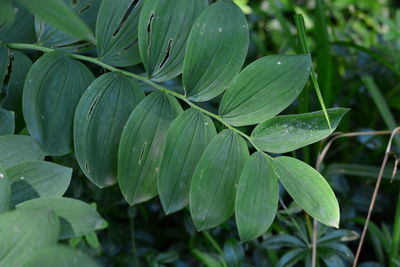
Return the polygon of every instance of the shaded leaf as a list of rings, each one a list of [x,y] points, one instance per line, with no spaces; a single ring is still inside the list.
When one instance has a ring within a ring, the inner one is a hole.
[[[248,241],[256,238],[266,232],[274,220],[278,206],[279,191],[278,180],[273,170],[272,161],[260,152],[256,152],[248,159],[239,180],[236,198],[235,211],[237,225],[240,237],[242,241]]]
[[[65,239],[77,236],[81,236],[97,230],[105,228],[107,225],[106,221],[101,217],[94,207],[79,200],[68,198],[47,197],[45,198],[40,198],[27,201],[22,203],[17,206],[17,210],[40,210],[45,209],[53,211],[56,215],[60,217],[60,221],[61,225],[59,237],[61,239]]]
[[[230,1],[218,1],[206,9],[198,18],[195,22],[188,38],[188,42],[185,55],[183,71],[183,83],[187,96],[194,101],[204,101],[212,99],[224,91],[232,80],[240,70],[243,64],[247,53],[249,42],[249,33],[246,18],[238,6]]]
[[[311,67],[311,59],[309,54],[301,55],[279,56],[276,55],[264,57],[253,62],[243,70],[238,75],[229,86],[225,94],[222,99],[219,112],[225,121],[235,126],[249,125],[259,123],[271,118],[283,111],[289,104],[293,102],[302,90],[309,76]]]
[[[15,11],[13,10],[12,1],[10,0],[4,0],[0,1],[0,26],[2,26],[6,24],[13,23],[13,22],[15,19]]]
[[[170,123],[183,111],[176,99],[158,91],[151,94],[141,101],[131,114],[122,134],[119,151],[118,162],[118,180],[121,191],[128,203],[131,205],[146,201],[157,195],[157,181],[165,140]]]
[[[216,226],[224,222],[233,214],[235,201],[236,187],[242,170],[249,155],[246,142],[239,136],[230,130],[224,130],[216,136],[207,147],[201,158],[195,171],[190,188],[190,209],[193,221],[198,230],[202,230]]]
[[[11,135],[14,133],[15,127],[14,112],[0,108],[0,135]]]
[[[89,27],[60,0],[16,0],[23,6],[36,16],[44,20],[55,27],[64,32],[80,39],[93,40],[93,35]]]
[[[327,137],[336,129],[342,118],[348,111],[348,109],[340,108],[333,108],[327,110],[330,119],[331,129],[329,128],[323,111],[314,112],[295,115],[290,115],[278,116],[268,120],[258,125],[253,131],[251,137],[258,147],[265,151],[275,153],[283,153],[292,151],[305,146],[319,141]]]
[[[306,253],[307,255],[307,250],[302,248],[297,248],[299,249],[295,249],[291,250],[283,255],[279,260],[276,265],[276,267],[283,267],[292,266],[296,263],[305,258]]]
[[[145,1],[140,15],[138,32],[140,56],[150,79],[157,81],[164,81],[169,80],[179,75],[182,71],[183,61],[187,38],[191,28],[196,18],[207,5],[207,0],[171,0],[169,1],[157,0]]]
[[[92,74],[84,64],[70,58],[65,54],[61,52],[52,52],[45,55],[35,62],[29,72],[25,82],[23,96],[23,113],[27,127],[31,135],[40,143],[42,148],[47,155],[63,155],[70,152],[72,145],[72,130],[74,113],[79,100],[84,91],[94,78]]]
[[[29,136],[19,135],[9,135],[5,136],[0,136],[0,164],[2,164],[4,168],[8,168],[21,162],[32,160],[43,160],[45,156],[39,145],[33,138]]]
[[[129,115],[140,100],[144,98],[144,94],[134,80],[120,74],[110,72],[99,77],[92,83],[83,95],[77,107],[74,122],[74,133],[75,151],[78,162],[85,175],[94,183],[100,187],[109,186],[113,184],[117,181],[117,166],[118,148],[123,128],[128,120]]]
[[[0,91],[1,91],[5,77],[7,74],[9,62],[9,54],[10,52],[8,48],[1,46],[0,47]]]
[[[189,201],[189,190],[192,177],[198,162],[202,154],[212,138],[217,134],[213,123],[210,118],[206,116],[194,109],[188,109],[172,122],[167,134],[166,143],[162,158],[158,182],[158,188],[162,205],[167,214],[177,211],[185,207]]]
[[[295,236],[285,234],[281,234],[279,235],[271,236],[266,239],[266,240],[262,242],[262,247],[268,249],[280,249],[286,247],[296,248],[297,247],[306,247],[306,244],[300,239]]]
[[[120,1],[108,0],[103,0],[100,7],[96,27],[96,37],[99,60],[117,67],[123,67],[138,64],[141,60],[139,52],[138,35],[138,30],[139,14],[142,6],[143,0],[124,0]]]
[[[28,260],[24,262],[23,267],[31,267],[35,266],[48,267],[52,267],[56,266],[61,267],[83,267],[81,266],[90,267],[94,267],[99,266],[98,264],[83,252],[81,250],[59,245],[48,247],[43,247],[37,250],[34,255],[28,258]]]
[[[36,253],[39,248],[56,244],[60,226],[59,220],[53,212],[46,210],[37,211],[21,210],[16,210],[9,212],[0,215],[0,236],[2,237],[2,241],[0,245],[0,266],[21,266],[24,261]]]
[[[13,23],[10,23],[0,26],[0,41],[7,43],[17,42],[26,43],[30,43],[35,42],[36,38],[35,39],[34,19],[33,15],[29,13],[26,9],[14,2],[13,4],[13,8],[15,12],[15,19]]]
[[[8,210],[10,206],[10,201],[11,191],[10,182],[7,174],[5,170],[0,163],[0,214]]]
[[[243,266],[244,261],[245,257],[245,253],[243,248],[242,246],[237,240],[233,239],[229,239],[229,240],[225,242],[223,247],[224,257],[228,266],[234,266],[239,267]]]
[[[12,194],[11,199],[11,206],[14,206],[22,202],[39,197],[48,197],[52,196],[57,197],[61,197],[67,190],[71,180],[72,173],[72,169],[50,162],[40,161],[27,161],[15,165],[6,169],[11,183],[11,190]]]
[[[225,267],[226,265],[223,260],[221,256],[203,252],[199,250],[195,249],[194,249],[191,251],[194,255],[201,263],[205,264],[205,266],[210,267]]]
[[[322,223],[326,224],[326,225],[338,228],[340,214],[338,202],[333,191],[322,175],[314,169],[305,163],[294,158],[288,157],[278,157],[273,160],[274,169],[280,181],[290,195],[296,202],[301,207],[310,215]]]

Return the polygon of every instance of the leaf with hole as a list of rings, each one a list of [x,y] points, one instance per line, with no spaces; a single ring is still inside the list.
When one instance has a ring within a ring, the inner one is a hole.
[[[188,204],[190,183],[197,164],[202,154],[212,138],[217,134],[213,123],[210,118],[206,116],[194,109],[188,109],[172,122],[167,134],[166,143],[162,158],[158,182],[158,189],[163,207],[167,214],[177,211],[183,208]]]
[[[249,156],[247,145],[243,138],[230,130],[223,130],[210,143],[201,157],[193,176],[189,194],[190,210],[195,226],[199,231],[217,226],[227,220],[234,212],[236,189],[239,178],[243,168]]]
[[[67,190],[71,181],[72,169],[50,162],[40,161],[27,161],[15,165],[6,169],[11,183],[11,190],[12,194],[11,199],[11,206],[13,207],[18,204],[31,199],[42,197],[61,197]]]
[[[0,47],[0,89],[2,88],[5,77],[7,75],[9,62],[10,60],[10,56],[9,58],[10,51],[8,48],[1,46]]]
[[[0,135],[11,135],[14,133],[15,127],[15,123],[14,112],[0,108]]]
[[[96,25],[96,35],[98,54],[101,61],[117,67],[122,67],[134,65],[141,61],[138,42],[138,27],[140,11],[144,0],[124,0],[120,1],[108,0],[103,0],[100,7]]]
[[[279,180],[290,195],[300,207],[304,209],[309,215],[326,225],[338,228],[340,216],[339,206],[334,193],[324,177],[317,171],[302,161],[289,157],[278,157],[273,160],[273,166],[276,174]]]
[[[89,85],[94,79],[93,75],[87,67],[81,63],[68,57],[65,53],[57,51],[46,54],[36,61],[29,72],[25,82],[23,94],[23,112],[25,121],[30,134],[40,143],[43,150],[48,155],[64,155],[70,152],[72,145],[72,139],[73,119],[75,110],[81,96]]]
[[[64,1],[60,0],[17,0],[17,2],[23,6],[32,13],[38,18],[42,19],[54,27],[68,34],[77,38],[92,41],[94,40],[93,35],[90,29],[84,21],[78,16],[66,5]],[[70,5],[75,5],[73,0]],[[80,1],[76,1],[75,3],[78,5]],[[68,3],[69,1],[65,1]]]
[[[157,195],[157,180],[159,172],[161,160],[168,129],[172,121],[182,112],[182,108],[175,98],[158,91],[157,91],[144,98],[132,112],[123,131],[120,144],[118,160],[118,180],[121,191],[128,203],[132,205],[146,201]]]
[[[286,153],[319,141],[330,135],[336,128],[340,122],[343,116],[347,113],[349,109],[341,108],[333,108],[327,110],[330,119],[331,129],[327,123],[324,113],[322,111],[293,115],[278,116],[268,120],[258,125],[253,131],[251,137],[255,144],[264,151],[275,153]]]
[[[28,258],[36,253],[39,248],[56,244],[58,238],[60,227],[60,223],[56,215],[52,212],[48,210],[35,211],[25,210],[16,210],[9,212],[0,215],[0,236],[3,238],[0,246],[0,266],[21,266]]]
[[[218,1],[207,8],[198,18],[195,22],[188,38],[188,42],[185,55],[183,71],[183,83],[187,96],[194,101],[206,101],[215,97],[224,91],[232,80],[240,70],[246,57],[249,43],[249,34],[247,22],[245,16],[237,5],[229,1]]]
[[[7,135],[5,136],[0,136],[0,163],[6,169],[12,166],[25,161],[34,160],[43,160],[45,155],[44,154],[36,140],[29,136],[19,135]]]
[[[77,236],[82,236],[91,232],[107,227],[107,223],[100,215],[93,206],[79,200],[68,198],[47,197],[45,198],[40,198],[27,201],[22,203],[17,206],[17,210],[52,210],[60,219],[60,225],[61,223],[59,238],[62,239],[66,239]]]
[[[311,68],[311,59],[309,54],[303,54],[301,55],[279,56],[267,56],[257,60],[242,70],[236,78],[232,81],[222,99],[219,109],[219,113],[226,122],[236,126],[250,125],[260,123],[277,115],[296,99],[304,87],[308,79]]]
[[[140,15],[138,33],[140,54],[145,68],[150,78],[155,81],[164,81],[169,80],[179,75],[182,71],[183,61],[187,38],[194,21],[207,5],[207,0],[172,0],[168,1],[160,0],[144,1]]]
[[[0,163],[0,213],[4,212],[8,210],[10,206],[11,190],[10,181],[6,172],[2,165]]]
[[[248,159],[240,177],[237,190],[235,208],[236,221],[241,241],[249,241],[258,237],[266,232],[274,220],[278,206],[279,190],[278,180],[276,174],[274,173],[271,159],[259,152],[256,152]]]
[[[57,245],[47,247],[43,247],[37,250],[34,255],[30,256],[24,263],[21,267],[30,267],[34,266],[49,267],[59,266],[78,267],[95,267],[99,266],[98,264],[81,250],[72,248],[67,246]]]
[[[99,187],[103,187],[113,185],[117,180],[117,166],[118,148],[123,128],[128,120],[130,114],[134,108],[144,97],[144,93],[134,80],[120,74],[111,72],[101,76],[94,81],[85,92],[80,101],[76,110],[74,124],[74,135],[75,151],[78,162],[85,175],[94,183]]]

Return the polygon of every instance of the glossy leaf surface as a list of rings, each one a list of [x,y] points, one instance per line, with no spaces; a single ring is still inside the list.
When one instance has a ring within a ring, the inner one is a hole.
[[[32,199],[42,197],[61,197],[67,190],[71,180],[72,173],[72,169],[50,162],[40,161],[26,161],[28,162],[23,162],[6,169],[11,183],[11,190],[12,194],[11,199],[11,206],[14,206],[22,202]]]
[[[278,116],[259,124],[253,131],[251,137],[258,147],[265,151],[275,153],[283,153],[292,151],[305,146],[319,141],[327,137],[336,129],[342,118],[348,111],[348,109],[340,108],[333,108],[327,110],[330,119],[331,129],[330,129],[325,117],[323,111],[314,112],[302,114]]]
[[[273,160],[273,166],[279,180],[296,203],[310,215],[322,223],[337,228],[339,224],[340,213],[338,203],[334,193],[329,185],[321,174],[305,163],[294,158],[288,157],[278,157]]]
[[[61,225],[59,237],[61,239],[65,239],[77,236],[81,236],[106,227],[107,225],[106,221],[101,217],[94,207],[81,201],[75,199],[67,198],[47,197],[49,198],[40,198],[21,203],[17,206],[17,210],[41,210],[45,209],[53,211],[56,215],[60,217],[60,221]]]
[[[148,200],[157,195],[157,180],[159,172],[162,155],[168,129],[171,123],[182,111],[182,109],[176,99],[161,92],[157,91],[144,98],[133,111],[123,131],[120,144],[118,160],[118,178],[121,191],[128,203],[132,205]]]
[[[217,134],[213,123],[210,118],[206,116],[194,109],[188,109],[177,118],[173,122],[168,130],[165,148],[163,154],[158,181],[158,188],[162,205],[167,214],[173,212],[177,211],[185,207],[189,201],[189,193],[190,183],[198,162],[202,154],[212,138]]]
[[[311,65],[311,58],[307,53],[302,55],[278,56],[269,56],[258,59],[242,70],[229,86],[221,102],[219,112],[225,121],[235,126],[257,124],[273,117],[282,111],[295,100],[304,87],[310,73]]]
[[[274,172],[271,159],[259,152],[256,152],[248,159],[242,173],[238,184],[235,207],[235,211],[236,221],[240,236],[242,241],[248,241],[258,237],[266,232],[274,220],[278,206],[279,191],[278,180]]]
[[[202,230],[217,226],[227,220],[233,214],[235,202],[236,188],[242,170],[248,158],[249,154],[246,142],[239,136],[235,133],[229,130],[224,130],[215,137],[207,147],[200,160],[194,174],[190,189],[190,209],[193,221],[198,230]]]
[[[82,97],[76,109],[74,124],[74,135],[75,151],[79,165],[87,177],[95,184],[100,187],[110,186],[117,181],[117,162],[119,142],[121,137],[122,131],[128,119],[130,114],[139,101],[144,98],[144,94],[142,90],[132,79],[117,73],[107,73],[98,78],[91,84]]]
[[[172,0],[168,1],[160,0],[144,1],[140,15],[138,32],[139,40],[139,49],[142,60],[149,77],[156,81],[164,81],[169,80],[179,75],[182,71],[183,61],[187,38],[191,28],[196,18],[207,5],[207,0]]]
[[[246,57],[249,43],[249,33],[246,18],[238,6],[230,1],[219,1],[210,6],[198,17],[193,26],[189,36],[185,55],[183,71],[183,83],[187,96],[194,101],[204,101],[212,99],[224,91],[232,80],[240,70]]]
[[[47,155],[63,155],[70,152],[72,145],[72,130],[74,113],[79,100],[81,96],[94,78],[92,74],[84,64],[70,58],[65,54],[61,52],[52,52],[45,55],[35,62],[29,72],[25,82],[23,96],[23,113],[27,127],[31,135],[40,143],[42,148]]]

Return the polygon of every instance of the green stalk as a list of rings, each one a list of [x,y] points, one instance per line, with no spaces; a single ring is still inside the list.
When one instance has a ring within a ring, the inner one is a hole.
[[[175,92],[152,81],[146,77],[133,73],[111,66],[105,63],[100,61],[99,59],[82,55],[70,53],[67,53],[69,57],[76,59],[92,63],[102,67],[110,71],[120,73],[127,76],[145,83],[156,89],[179,99],[183,101],[190,106],[209,116],[218,121],[222,124],[227,128],[240,135],[246,139],[256,150],[271,158],[268,154],[264,153],[253,141],[248,135],[237,129],[226,122],[218,115],[208,111],[202,108],[189,100],[185,95]],[[56,51],[56,49],[49,48],[35,44],[15,43],[5,45],[8,47],[14,49],[21,49],[41,51],[46,53]]]
[[[397,266],[397,265],[394,260],[396,260],[399,258],[400,240],[400,194],[399,194],[396,206],[395,219],[394,218],[393,229],[392,240],[390,250],[389,267],[393,267]]]

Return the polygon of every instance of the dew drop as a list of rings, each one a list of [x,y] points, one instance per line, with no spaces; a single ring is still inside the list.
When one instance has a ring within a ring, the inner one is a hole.
[[[205,122],[204,126],[205,124],[207,127],[208,123],[209,122]]]
[[[24,177],[22,176],[21,175],[20,180],[24,180]]]
[[[0,178],[4,178],[4,174],[2,173],[0,173]]]
[[[221,32],[222,32],[222,28],[219,28],[218,31]]]
[[[276,63],[279,65],[281,65],[281,62],[279,61]]]

